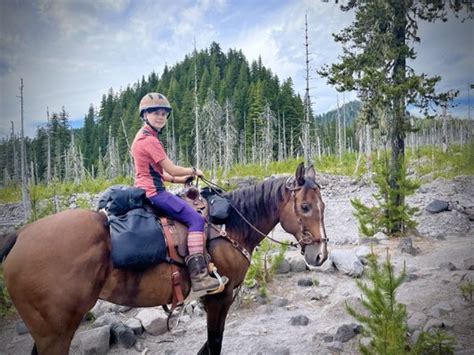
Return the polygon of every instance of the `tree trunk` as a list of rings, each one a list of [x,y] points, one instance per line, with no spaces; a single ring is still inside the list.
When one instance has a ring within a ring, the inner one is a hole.
[[[404,205],[404,197],[400,191],[400,187],[397,182],[404,162],[405,150],[405,117],[406,107],[405,100],[406,94],[405,90],[399,90],[398,94],[394,96],[393,102],[392,123],[390,131],[391,156],[390,169],[390,186],[395,192],[393,195],[391,203],[396,206],[400,206]],[[394,85],[400,87],[405,83],[406,77],[406,56],[403,51],[405,44],[405,34],[407,21],[406,19],[407,13],[406,4],[402,1],[394,4],[397,9],[397,16],[394,27],[395,47],[398,52],[398,56],[395,60],[392,76]],[[403,231],[403,221],[396,221],[390,233],[395,234]]]

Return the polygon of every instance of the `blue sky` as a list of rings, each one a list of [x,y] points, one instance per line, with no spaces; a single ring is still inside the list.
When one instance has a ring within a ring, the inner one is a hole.
[[[18,129],[20,120],[19,88],[20,78],[24,79],[24,98],[25,130],[28,135],[33,136],[37,126],[45,123],[47,106],[51,112],[58,112],[63,105],[72,120],[82,120],[91,102],[97,107],[103,94],[112,88],[116,91],[155,71],[160,75],[165,64],[172,65],[183,60],[184,56],[192,52],[195,37],[198,50],[209,47],[212,41],[218,42],[225,53],[230,48],[241,49],[249,62],[261,55],[263,63],[282,79],[292,77],[297,92],[303,93],[305,69],[304,56],[304,14],[308,13],[311,58],[311,93],[314,111],[320,113],[335,108],[337,99],[335,90],[316,74],[316,69],[336,61],[341,51],[339,44],[333,42],[331,34],[340,30],[352,22],[354,13],[342,13],[332,0],[327,3],[317,0],[268,1],[230,0],[203,1],[170,0],[2,0],[0,6],[0,139],[10,132],[11,120]],[[444,77],[439,90],[453,89],[460,90],[460,105],[450,112],[467,118],[468,83],[474,83],[473,64],[473,51],[474,45],[472,20],[464,23],[452,18],[446,23],[420,24],[421,45],[417,46],[418,58],[412,65],[417,71]],[[345,94],[346,101],[355,98],[354,94]],[[474,114],[471,97],[471,116]]]

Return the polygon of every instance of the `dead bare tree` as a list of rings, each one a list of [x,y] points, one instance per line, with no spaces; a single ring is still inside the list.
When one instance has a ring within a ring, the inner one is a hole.
[[[225,103],[224,109],[225,113],[224,134],[224,165],[223,176],[226,177],[233,163],[234,159],[234,148],[237,142],[237,133],[234,125],[235,119],[233,111],[233,107],[228,98]]]
[[[31,215],[31,200],[28,185],[28,181],[26,165],[26,152],[24,132],[24,111],[23,82],[23,78],[21,78],[20,92],[21,114],[21,170],[22,192],[22,198],[23,206],[25,214],[25,222],[27,222]]]
[[[310,129],[310,121],[311,101],[309,91],[309,50],[308,35],[308,31],[307,12],[305,15],[305,48],[306,54],[305,58],[306,68],[306,85],[304,101],[304,118],[302,130],[303,136],[303,140],[302,144],[304,160],[306,165],[309,166],[310,164],[310,143],[309,139]]]
[[[52,176],[51,173],[52,173],[51,168],[51,131],[50,120],[49,109],[47,106],[47,167],[46,178],[46,182],[48,185],[51,181]]]
[[[203,161],[202,163],[204,167],[212,171],[212,176],[215,180],[217,176],[217,172],[219,157],[220,145],[219,138],[222,134],[221,131],[222,109],[216,99],[212,90],[209,90],[206,101],[203,107],[201,116],[203,127],[203,139],[206,143],[204,148]]]
[[[201,145],[200,138],[199,115],[198,95],[197,82],[197,58],[196,41],[194,37],[194,50],[193,54],[194,58],[194,104],[193,111],[194,115],[195,145],[196,162],[196,166],[201,166]]]
[[[17,155],[18,155],[16,148],[16,137],[14,129],[14,123],[15,122],[11,121],[11,139],[13,150],[13,180],[15,184],[19,182],[20,180],[19,165],[18,167],[19,160]]]
[[[264,165],[267,170],[269,164],[273,159],[273,129],[274,115],[270,108],[269,104],[267,103],[262,114],[265,121],[264,133],[263,137],[262,155]]]

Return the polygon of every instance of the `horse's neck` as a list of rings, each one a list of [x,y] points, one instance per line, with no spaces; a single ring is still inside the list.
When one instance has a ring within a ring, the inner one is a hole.
[[[242,208],[241,212],[246,219],[256,228],[254,229],[239,217],[236,217],[238,222],[237,224],[233,226],[234,236],[251,251],[252,251],[278,223],[280,218],[280,212],[282,204],[286,201],[286,197],[281,199],[275,198],[270,201],[265,201],[264,208],[261,208],[263,203],[254,195],[250,199],[244,195],[236,194],[232,196],[233,203],[238,207]]]

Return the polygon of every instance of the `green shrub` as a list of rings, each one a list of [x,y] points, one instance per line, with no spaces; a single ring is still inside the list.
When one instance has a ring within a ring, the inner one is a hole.
[[[355,281],[363,294],[362,304],[369,314],[362,314],[346,303],[346,308],[349,314],[362,323],[363,327],[362,334],[371,339],[368,346],[359,343],[360,352],[364,354],[405,354],[408,344],[406,335],[407,331],[406,322],[406,307],[396,301],[396,291],[403,281],[405,277],[405,267],[400,275],[396,276],[388,252],[385,263],[381,266],[377,263],[377,257],[373,252],[368,256],[369,266],[368,275],[371,285],[363,283],[360,279]]]
[[[472,279],[467,278],[464,282],[460,284],[459,288],[463,297],[466,301],[472,302],[473,301],[474,289],[474,283],[470,280]]]
[[[284,259],[284,256],[287,249],[287,245],[279,245],[278,252],[276,246],[267,239],[264,239],[256,250],[252,253],[252,261],[245,278],[244,283],[245,286],[250,287],[257,285],[260,294],[263,298],[267,296],[267,285],[272,279],[276,271]]]
[[[415,354],[419,354],[426,355],[424,354],[435,355],[443,355],[454,354],[454,348],[456,344],[455,338],[449,335],[444,331],[440,329],[436,329],[426,332],[422,332],[419,337],[417,343],[413,349],[412,349],[411,353]]]

